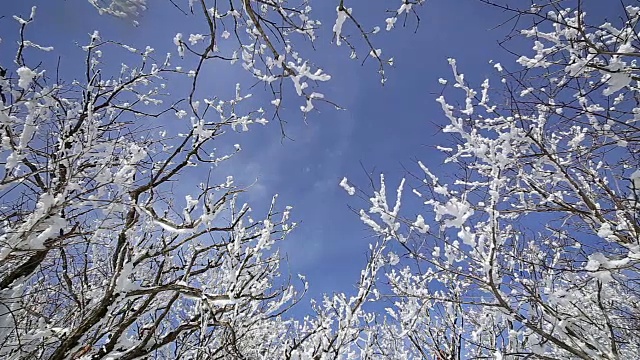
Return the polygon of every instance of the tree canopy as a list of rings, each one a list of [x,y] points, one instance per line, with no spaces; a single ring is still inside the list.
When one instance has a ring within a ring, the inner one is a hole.
[[[307,279],[283,271],[280,245],[299,225],[275,194],[265,211],[254,211],[243,195],[253,190],[217,166],[235,160],[243,146],[228,142],[257,126],[279,126],[285,137],[287,121],[303,120],[317,109],[340,107],[340,101],[322,93],[333,80],[315,60],[314,46],[323,27],[330,26],[333,44],[347,48],[346,57],[373,64],[383,85],[393,58],[376,45],[379,34],[405,25],[409,18],[417,23],[424,0],[398,0],[371,25],[357,15],[373,9],[339,0],[329,26],[315,17],[314,7],[327,6],[310,0],[244,0],[216,1],[74,0],[95,12],[134,24],[152,6],[166,6],[187,22],[175,25],[172,53],[160,54],[154,47],[134,48],[124,39],[109,39],[97,28],[79,46],[85,55],[71,59],[78,75],[61,75],[54,47],[32,40],[42,15],[34,5],[29,16],[13,14],[14,35],[2,34],[0,65],[0,198],[0,357],[10,359],[470,359],[632,359],[640,357],[640,72],[638,68],[640,8],[623,0],[617,19],[592,18],[588,1],[547,1],[524,7],[482,0],[507,16],[514,28],[502,45],[515,55],[511,63],[492,63],[493,74],[478,84],[469,83],[455,59],[448,59],[452,74],[440,80],[443,95],[434,97],[443,111],[435,116],[444,136],[431,139],[445,157],[444,164],[432,159],[418,162],[390,195],[383,174],[371,189],[344,178],[339,184],[354,200],[357,216],[374,236],[354,290],[306,300]],[[209,71],[240,68],[246,75],[214,95],[207,85]],[[310,301],[312,313],[301,319],[289,311],[301,301]],[[268,100],[251,97],[262,90]],[[295,115],[282,109],[300,109]]]

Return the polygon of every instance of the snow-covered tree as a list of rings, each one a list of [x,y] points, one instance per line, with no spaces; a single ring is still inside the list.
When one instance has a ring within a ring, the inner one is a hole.
[[[610,6],[620,6],[620,17],[595,23],[601,14],[590,12],[592,1],[543,1],[527,9],[514,9],[513,2],[491,3],[517,17],[517,25],[532,24],[511,36],[517,49],[528,41],[533,51],[521,55],[513,66],[493,63],[497,75],[476,86],[467,81],[453,59],[448,60],[453,72],[450,89],[437,99],[444,114],[443,132],[450,135],[451,142],[439,144],[446,157],[445,163],[420,162],[422,182],[401,181],[394,204],[386,192],[384,177],[360,217],[380,238],[373,250],[385,264],[369,297],[386,305],[386,312],[368,329],[370,345],[386,358],[464,359],[468,358],[523,359],[640,359],[640,69],[637,61],[640,56],[640,8],[626,0]],[[400,207],[401,197],[417,196],[423,207]],[[357,191],[345,180],[341,184],[352,196]],[[412,183],[412,194],[404,194],[408,183]]]
[[[316,305],[318,317],[295,321],[281,315],[298,300],[306,285],[303,279],[297,290],[287,276],[280,276],[278,244],[295,226],[289,219],[290,208],[273,204],[262,214],[242,202],[243,184],[236,184],[231,174],[220,174],[216,165],[230,160],[241,147],[225,140],[225,133],[249,131],[255,125],[281,119],[284,98],[307,114],[325,100],[317,85],[331,78],[312,62],[313,52],[299,44],[316,39],[321,23],[312,17],[312,0],[235,0],[227,1],[185,0],[164,2],[178,19],[188,19],[189,27],[199,23],[202,32],[183,35],[177,20],[174,39],[157,39],[159,45],[170,43],[174,53],[158,54],[153,47],[133,48],[123,39],[106,39],[96,28],[81,45],[84,57],[63,60],[81,69],[77,77],[65,77],[43,52],[57,52],[53,47],[28,40],[38,26],[35,6],[29,14],[15,14],[16,35],[1,33],[0,96],[1,165],[0,178],[0,357],[4,359],[126,359],[143,358],[218,359],[222,358],[309,359],[355,352],[354,342],[367,319],[361,307],[366,291],[352,298],[338,295]],[[335,44],[347,44],[353,56],[375,61],[384,81],[384,68],[388,63],[374,45],[378,28],[359,22],[357,13],[339,0],[332,29]],[[234,96],[217,96],[201,89],[205,68],[237,65],[248,72],[250,82],[230,85]],[[148,7],[163,5],[139,0],[88,1],[102,13],[134,19]],[[399,9],[380,23],[391,31],[397,17],[411,15],[422,1],[398,1]],[[271,96],[263,104],[244,91],[259,81]],[[364,279],[362,289],[372,286]]]

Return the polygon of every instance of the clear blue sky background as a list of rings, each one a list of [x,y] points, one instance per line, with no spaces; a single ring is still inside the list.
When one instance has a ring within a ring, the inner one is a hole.
[[[487,76],[496,76],[488,60],[493,59],[513,68],[513,57],[505,53],[497,44],[510,28],[491,29],[506,19],[507,15],[478,1],[462,0],[431,0],[418,10],[421,18],[419,30],[414,34],[415,22],[409,20],[408,27],[375,37],[384,55],[395,57],[395,68],[387,70],[388,82],[382,87],[373,62],[350,61],[348,49],[330,44],[337,0],[320,0],[313,3],[316,15],[325,25],[319,35],[314,61],[334,78],[321,89],[326,96],[346,108],[343,112],[323,105],[304,124],[295,103],[290,106],[296,111],[285,111],[287,135],[294,140],[281,140],[279,124],[273,123],[266,127],[254,127],[252,131],[237,138],[244,150],[220,171],[230,170],[241,184],[256,183],[247,195],[256,210],[267,205],[272,194],[279,193],[281,204],[293,205],[293,217],[302,224],[289,238],[285,247],[292,272],[305,274],[310,282],[312,297],[324,292],[350,291],[365,260],[371,233],[348,207],[349,203],[359,206],[337,185],[343,176],[364,189],[368,189],[368,180],[360,162],[369,171],[385,173],[393,187],[405,173],[403,166],[416,171],[415,159],[420,159],[434,167],[442,157],[433,147],[443,142],[437,126],[445,123],[436,99],[442,90],[437,78],[451,78],[447,57],[457,58],[460,70],[476,85]],[[140,49],[150,43],[160,54],[175,50],[172,40],[176,32],[195,33],[202,23],[192,24],[193,17],[180,16],[168,1],[150,0],[149,9],[140,17],[140,27],[134,28],[128,21],[101,16],[84,0],[39,0],[35,1],[6,1],[2,6],[0,24],[0,58],[6,64],[18,29],[11,15],[18,14],[28,17],[30,4],[38,5],[37,21],[29,31],[31,41],[56,46],[56,55],[62,53],[62,74],[73,74],[76,69],[71,57],[82,54],[75,43],[86,44],[89,33],[98,28],[106,39],[121,40]],[[214,68],[206,75],[212,89],[233,89],[234,83],[244,78],[238,64],[235,71],[218,71]],[[357,16],[366,24],[384,27],[385,14],[367,7],[368,1],[352,1]],[[377,10],[382,3],[397,9],[400,1],[370,1]]]

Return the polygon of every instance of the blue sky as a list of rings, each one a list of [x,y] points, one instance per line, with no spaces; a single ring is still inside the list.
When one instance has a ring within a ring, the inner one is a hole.
[[[285,247],[292,273],[304,273],[311,284],[311,297],[324,292],[350,291],[365,261],[371,234],[347,205],[362,206],[337,185],[344,175],[359,188],[369,189],[366,171],[386,174],[390,187],[395,186],[405,174],[404,167],[416,171],[415,160],[420,159],[432,167],[440,162],[441,155],[433,146],[447,141],[438,132],[438,125],[445,123],[436,99],[442,90],[437,78],[450,78],[449,57],[457,58],[459,68],[471,82],[479,83],[484,77],[493,75],[490,58],[510,65],[513,59],[496,44],[510,28],[492,29],[506,19],[506,15],[477,1],[449,0],[432,0],[419,10],[421,21],[417,33],[411,19],[406,28],[377,36],[377,46],[395,59],[395,67],[387,70],[388,82],[382,87],[373,62],[350,61],[348,49],[330,44],[336,1],[314,1],[314,10],[325,25],[319,35],[314,62],[334,78],[322,88],[325,95],[347,109],[339,111],[323,105],[304,122],[295,104],[292,111],[285,110],[287,139],[282,139],[276,122],[237,137],[244,149],[234,160],[220,169],[231,171],[242,184],[255,183],[246,197],[256,208],[267,206],[272,194],[279,193],[281,204],[293,205],[293,218],[302,224],[289,238]],[[172,39],[176,32],[197,32],[197,26],[178,14],[168,2],[151,1],[149,9],[139,18],[140,26],[135,28],[127,21],[98,15],[85,0],[39,1],[11,1],[3,5],[3,13],[9,15],[0,19],[0,58],[4,64],[11,53],[6,51],[17,31],[12,14],[29,15],[31,3],[38,6],[37,21],[29,31],[31,41],[56,47],[56,54],[43,54],[50,62],[63,53],[61,71],[67,76],[75,76],[72,56],[82,54],[75,43],[86,44],[89,33],[98,28],[105,38],[122,41],[140,48],[149,43],[161,53],[174,50]],[[210,91],[229,91],[236,82],[247,78],[237,65],[232,69],[209,69]],[[371,9],[354,1],[355,13],[364,23],[384,27],[385,13],[376,10],[385,2],[371,0]],[[386,1],[394,8],[401,2]]]

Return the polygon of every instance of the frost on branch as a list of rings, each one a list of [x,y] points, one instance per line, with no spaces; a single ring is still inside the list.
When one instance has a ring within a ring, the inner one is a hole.
[[[87,1],[98,10],[100,14],[106,14],[123,18],[130,17],[134,17],[134,18],[147,8],[147,0],[89,0]]]
[[[335,44],[339,46],[346,44],[350,51],[350,59],[358,59],[358,54],[364,54],[364,58],[363,62],[370,58],[378,63],[378,72],[380,75],[382,84],[386,83],[385,69],[387,65],[393,66],[393,58],[384,59],[381,57],[382,49],[375,47],[375,35],[380,32],[380,27],[376,23],[369,31],[369,26],[361,21],[361,17],[354,13],[353,8],[345,6],[345,0],[340,0],[339,4],[336,8],[336,19],[332,29],[334,34]],[[414,18],[419,25],[420,19],[414,7],[418,7],[424,4],[426,0],[417,0],[411,1],[405,0],[401,0],[401,4],[397,10],[391,9],[386,12],[394,14],[385,20],[387,32],[392,30],[398,18],[403,18],[405,25],[409,16]],[[346,29],[352,27],[358,36],[353,37]],[[364,50],[360,50],[357,41],[364,42]]]
[[[370,210],[360,212],[362,221],[383,239],[394,238],[383,244],[389,257],[398,257],[396,246],[404,250],[398,263],[391,265],[376,288],[388,290],[393,301],[376,323],[386,326],[370,328],[379,344],[388,346],[408,337],[410,345],[402,348],[414,357],[453,358],[486,358],[623,359],[640,357],[639,308],[640,292],[635,284],[640,280],[639,153],[638,104],[640,72],[636,64],[640,42],[637,31],[640,9],[630,5],[623,8],[626,14],[615,21],[589,25],[588,2],[571,1],[540,3],[534,10],[497,5],[521,18],[533,19],[536,26],[519,33],[533,46],[512,65],[495,66],[496,76],[476,86],[468,82],[454,60],[450,58],[452,91],[436,99],[442,108],[443,132],[449,134],[456,145],[440,147],[446,157],[444,164],[420,162],[422,183],[410,184],[423,205],[417,218],[407,210],[388,207],[383,178],[371,201]],[[526,71],[507,72],[520,64]],[[444,180],[453,172],[456,180]]]
[[[349,195],[353,196],[355,193],[355,188],[349,185],[348,181],[346,177],[344,177],[340,182],[340,184],[339,184]]]

